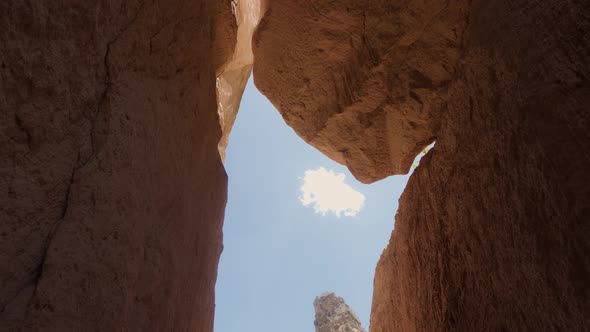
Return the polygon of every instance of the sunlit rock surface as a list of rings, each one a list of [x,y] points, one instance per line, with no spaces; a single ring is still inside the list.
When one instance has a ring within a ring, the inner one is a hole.
[[[222,4],[231,5],[233,16],[219,21],[220,26],[228,30],[232,25],[234,19],[237,25],[237,36],[227,33],[224,35],[233,37],[235,39],[222,43],[222,45],[231,45],[235,47],[230,52],[224,62],[217,70],[217,88],[219,121],[222,129],[222,137],[219,143],[219,152],[222,158],[225,159],[225,150],[229,141],[229,135],[236,118],[243,93],[252,69],[253,60],[252,47],[252,36],[260,18],[264,7],[264,0],[237,0],[231,1],[219,2]]]
[[[365,332],[361,325],[360,320],[355,313],[345,302],[342,298],[331,292],[324,292],[314,300],[315,317],[314,324],[316,332]]]
[[[448,86],[454,76],[459,62],[461,44],[467,20],[467,1],[369,1],[347,0],[326,2],[274,0],[269,3],[268,14],[262,19],[254,39],[255,61],[254,76],[256,85],[275,105],[287,123],[306,141],[334,160],[346,165],[357,179],[367,184],[393,174],[404,174],[408,172],[415,156],[435,139],[435,133],[445,109]]]

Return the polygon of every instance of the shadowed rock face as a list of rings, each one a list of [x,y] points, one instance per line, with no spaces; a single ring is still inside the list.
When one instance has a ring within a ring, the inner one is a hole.
[[[324,292],[314,300],[315,318],[314,324],[316,332],[365,332],[361,325],[361,322],[353,310],[346,304],[342,298],[331,292]]]
[[[215,72],[212,37],[224,29],[211,28],[224,9],[213,8],[210,1],[8,1],[0,2],[0,246],[0,331],[211,331],[213,326],[214,288],[218,258],[221,251],[221,228],[226,197],[226,176],[216,147],[221,136],[216,109]]]
[[[590,32],[590,11],[587,1],[347,0],[322,1],[272,0],[254,39],[255,81],[298,134],[331,158],[346,165],[364,183],[407,172],[415,155],[436,138],[437,145],[422,161],[402,195],[394,233],[377,266],[371,327],[375,331],[589,330],[590,247],[588,218],[590,211],[588,136]],[[227,181],[219,155],[226,141],[219,126],[218,109],[231,120],[221,123],[228,135],[250,62],[246,39],[253,27],[235,19],[231,2],[174,0],[134,1],[7,1],[0,2],[0,190],[0,331],[211,331],[213,327],[214,290]],[[216,78],[229,80],[228,109],[216,95]]]
[[[404,173],[421,147],[436,138],[437,144],[421,162],[401,198],[392,237],[381,258],[376,271],[371,324],[371,331],[410,331],[587,330],[589,325],[590,246],[588,217],[590,212],[588,137],[590,100],[590,9],[586,1],[334,1],[318,3],[313,1],[273,0],[254,39],[255,82],[264,94],[275,104],[289,125],[303,138],[335,160],[346,164],[357,178],[367,183],[392,174]]]

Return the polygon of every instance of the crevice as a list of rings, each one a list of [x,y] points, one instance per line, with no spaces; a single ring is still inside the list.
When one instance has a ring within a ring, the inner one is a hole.
[[[15,123],[19,130],[20,130],[26,134],[27,140],[27,145],[30,151],[32,148],[32,135],[23,123],[19,116],[15,112]]]
[[[33,277],[32,282],[26,283],[23,287],[23,289],[27,287],[32,284],[34,284],[34,288],[33,292],[29,301],[29,306],[36,297],[39,282],[43,274],[44,265],[48,254],[49,249],[54,238],[58,230],[62,224],[68,211],[71,195],[72,188],[74,181],[77,169],[77,161],[72,168],[71,175],[68,182],[66,191],[65,200],[61,212],[61,216],[53,226],[53,227],[46,237],[45,244],[41,257],[40,262],[38,266],[33,273]],[[80,158],[79,154],[77,160]],[[22,289],[18,292],[22,291]]]
[[[430,143],[422,149],[414,159],[414,160],[410,168],[413,172],[414,171],[419,167],[421,159],[425,157],[427,155],[432,151],[436,144],[436,138],[432,138],[432,139],[428,141],[432,142]]]
[[[66,191],[64,206],[63,206],[60,220],[64,219],[67,213],[69,206],[69,201],[70,199],[72,186],[73,184],[77,169],[75,165],[73,166],[71,174]],[[77,160],[81,159],[79,154],[78,153],[78,157]]]
[[[98,117],[103,113],[107,103],[108,97],[112,90],[112,81],[111,70],[109,62],[109,56],[111,51],[111,47],[118,41],[125,32],[129,30],[132,25],[136,22],[139,16],[145,7],[146,2],[142,2],[137,11],[130,21],[115,35],[115,37],[106,43],[106,48],[103,59],[103,64],[105,72],[103,82],[104,88],[97,101],[97,106],[95,111],[90,119],[90,138],[91,152],[84,163],[79,168],[83,167],[95,156],[98,151],[98,148],[96,142],[96,124]]]
[[[109,55],[112,47],[119,39],[136,21],[145,6],[145,2],[143,2],[132,19],[120,30],[114,38],[106,43],[106,48],[103,60],[105,75],[103,82],[104,88],[97,101],[97,106],[95,111],[90,120],[90,135],[91,153],[84,162],[81,162],[81,155],[79,151],[76,160],[73,164],[70,177],[69,177],[62,208],[59,219],[55,223],[53,227],[46,237],[44,249],[38,266],[33,273],[33,278],[31,283],[27,283],[23,288],[27,287],[34,283],[34,290],[29,301],[28,307],[36,297],[39,283],[43,274],[45,262],[52,242],[59,229],[63,223],[69,210],[73,184],[75,180],[77,171],[85,166],[95,157],[97,150],[95,139],[96,121],[98,117],[103,111],[108,99],[108,97],[112,89],[112,84],[111,69],[109,63]],[[16,117],[19,128],[21,127],[20,120]]]

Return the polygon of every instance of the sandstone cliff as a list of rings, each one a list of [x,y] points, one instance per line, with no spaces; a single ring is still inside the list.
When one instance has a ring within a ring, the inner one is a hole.
[[[226,194],[226,176],[216,148],[221,136],[216,109],[215,66],[224,56],[214,54],[213,37],[233,30],[216,28],[216,18],[231,17],[231,6],[215,8],[212,1],[165,0],[145,1],[26,1],[9,0],[0,2],[0,303],[0,331],[211,331],[213,326],[214,288],[218,258],[221,251],[221,230]]]
[[[221,50],[220,55],[228,51],[227,58],[220,58],[221,62],[217,69],[217,97],[219,121],[223,133],[218,148],[223,161],[225,158],[225,150],[229,142],[229,136],[237,116],[238,110],[245,87],[251,73],[253,61],[252,46],[251,40],[255,29],[264,10],[264,0],[241,0],[239,1],[220,1],[221,6],[231,6],[232,17],[217,17],[220,23],[216,25],[219,29],[228,30],[236,23],[235,32],[222,31],[218,35],[229,39],[221,38],[216,39],[221,49],[229,46],[229,49]],[[231,12],[223,9],[221,12],[226,14]]]
[[[314,300],[315,318],[314,324],[316,332],[365,332],[361,325],[360,320],[355,313],[345,302],[342,298],[331,292],[324,292]]]
[[[432,141],[438,142],[413,175],[401,200],[393,235],[377,266],[371,324],[373,331],[437,331],[556,330],[579,331],[589,330],[590,216],[588,115],[590,106],[590,7],[587,1],[477,0],[337,0],[333,1],[287,0],[229,2],[174,0],[25,1],[9,0],[0,3],[0,186],[0,284],[0,331],[212,331],[214,291],[227,182],[221,159],[252,60],[248,40],[262,12],[267,10],[254,37],[255,81],[300,136],[333,159],[347,165],[359,180],[369,182],[408,171],[414,156]]]
[[[261,20],[254,42],[256,64],[254,70],[256,86],[274,103],[286,121],[305,140],[336,161],[347,165],[357,179],[369,183],[393,174],[404,174],[408,172],[415,156],[426,146],[434,141],[439,120],[444,111],[446,92],[458,64],[463,33],[466,23],[467,5],[462,1],[445,2],[441,1],[371,1],[343,0],[337,2],[299,1],[270,1],[267,15]]]
[[[288,124],[304,139],[335,160],[346,164],[357,178],[366,182],[405,172],[420,149],[435,139],[437,143],[413,174],[400,202],[393,233],[377,267],[371,321],[371,331],[447,331],[552,330],[583,331],[589,328],[590,243],[588,217],[590,213],[590,158],[585,148],[590,145],[588,117],[590,106],[590,9],[587,1],[469,1],[457,0],[385,1],[333,1],[327,4],[304,0],[272,0],[254,38],[255,84],[275,104]]]

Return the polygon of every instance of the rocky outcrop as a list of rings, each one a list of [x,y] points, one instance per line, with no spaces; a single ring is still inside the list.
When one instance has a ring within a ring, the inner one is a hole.
[[[372,182],[393,174],[404,174],[408,172],[415,157],[422,149],[434,141],[439,120],[443,113],[447,89],[458,65],[467,9],[466,1],[390,1],[386,0],[372,1],[342,0],[336,3],[300,1],[271,1],[267,15],[262,19],[254,41],[256,65],[254,69],[256,85],[273,103],[282,114],[285,120],[302,138],[334,160],[347,165],[355,177],[364,183]]]
[[[590,195],[588,188],[590,159],[584,148],[590,144],[588,133],[590,28],[590,9],[585,1],[378,1],[335,1],[322,3],[300,0],[272,0],[254,38],[255,83],[279,110],[288,124],[304,139],[335,160],[346,164],[357,178],[366,182],[405,172],[422,147],[435,139],[437,144],[420,162],[401,199],[392,237],[379,262],[376,273],[371,323],[371,331],[406,331],[587,330],[590,325],[588,287],[590,283],[589,233]]]
[[[232,1],[220,2],[220,4],[231,5],[232,11],[234,17],[220,20],[220,26],[227,31],[234,21],[237,26],[237,30],[236,35],[226,32],[221,33],[222,36],[230,36],[230,41],[221,40],[221,46],[229,45],[233,46],[229,56],[217,69],[217,86],[218,110],[220,125],[222,132],[222,136],[218,148],[223,161],[225,158],[225,150],[229,142],[229,136],[232,128],[237,116],[238,110],[245,87],[251,73],[253,61],[252,44],[251,42],[253,34],[264,9],[264,0],[241,0],[239,1]]]
[[[365,332],[361,325],[360,320],[355,313],[345,302],[342,298],[331,292],[324,292],[314,300],[315,318],[314,324],[316,332]]]
[[[214,288],[218,258],[221,251],[221,228],[226,197],[226,176],[216,148],[221,136],[216,109],[215,64],[224,62],[217,59],[212,36],[233,31],[212,28],[223,9],[213,7],[211,1],[166,0],[146,1],[8,1],[0,2],[0,273],[0,331],[211,331],[213,326]]]
[[[261,13],[268,9],[254,36],[255,81],[298,134],[331,158],[347,165],[363,183],[407,172],[419,151],[434,140],[438,143],[420,163],[402,196],[394,233],[377,266],[371,328],[376,331],[589,330],[590,247],[588,216],[590,212],[588,137],[590,29],[590,9],[586,1],[348,0],[329,1],[283,0],[264,1],[108,0],[85,2],[7,0],[0,3],[0,201],[0,331],[212,331],[214,291],[227,182],[221,159],[253,58],[248,41]]]

